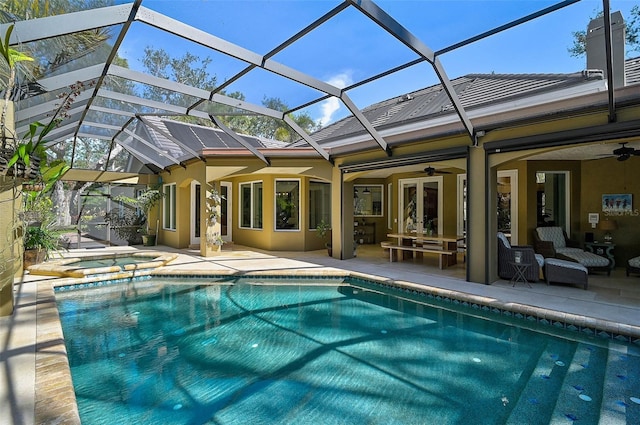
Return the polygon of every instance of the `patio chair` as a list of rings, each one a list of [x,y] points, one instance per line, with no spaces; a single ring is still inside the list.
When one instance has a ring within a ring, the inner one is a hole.
[[[515,251],[521,251],[521,262],[530,264],[530,267],[526,270],[525,275],[528,282],[537,282],[540,277],[540,272],[544,265],[544,258],[541,254],[536,254],[532,246],[512,246],[504,233],[498,231],[498,274],[501,279],[512,279],[516,272],[511,263],[515,262]]]
[[[541,254],[546,258],[556,258],[579,263],[586,267],[589,272],[600,271],[606,271],[610,276],[610,260],[579,248],[577,242],[570,240],[567,236],[565,231],[561,227],[553,226],[551,227],[539,227],[534,230],[534,248],[537,253]]]
[[[627,265],[626,272],[626,276],[629,276],[631,272],[632,273],[640,274],[640,256],[636,257],[635,257],[628,260]]]

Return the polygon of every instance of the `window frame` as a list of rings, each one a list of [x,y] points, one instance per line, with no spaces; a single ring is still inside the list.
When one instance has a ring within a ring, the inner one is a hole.
[[[247,230],[262,230],[264,226],[264,222],[262,219],[258,226],[254,221],[255,215],[255,209],[256,205],[254,204],[256,185],[260,184],[262,192],[262,196],[260,198],[260,209],[263,210],[264,202],[264,182],[261,180],[256,180],[254,181],[242,182],[238,184],[239,186],[238,207],[238,224],[240,229]],[[243,187],[247,186],[249,186],[250,190],[249,203],[249,226],[245,226],[243,219],[244,207],[243,203],[244,199],[243,194]]]
[[[163,202],[162,215],[163,213],[162,226],[163,230],[172,231],[177,231],[177,225],[176,213],[177,205],[177,183],[168,183],[163,185],[162,189],[163,191]]]
[[[301,179],[281,178],[276,178],[274,181],[274,191],[273,196],[274,202],[273,206],[274,218],[273,228],[275,232],[297,232],[301,231],[301,207],[300,209],[301,202],[302,186]],[[293,182],[297,183],[297,187],[298,191],[297,196],[297,205],[294,206],[297,216],[297,227],[293,228],[278,228],[278,203],[277,199],[279,194],[278,191],[278,184],[283,182]]]

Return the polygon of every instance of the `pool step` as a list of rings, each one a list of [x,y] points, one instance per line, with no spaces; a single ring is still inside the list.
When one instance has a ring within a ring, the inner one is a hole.
[[[636,361],[640,353],[639,347],[610,343],[610,355],[607,361],[605,381],[603,386],[604,392],[600,410],[600,423],[619,423],[636,424],[640,423],[640,382],[638,378],[640,371]]]
[[[533,362],[531,372],[528,376],[524,373],[520,380],[524,381],[522,390],[516,400],[510,400],[511,403],[515,403],[506,422],[508,424],[520,425],[524,423],[532,425],[537,424],[546,424],[550,423],[557,395],[561,388],[567,374],[569,362],[574,353],[567,345],[555,340],[550,340],[546,346],[539,353],[538,358],[534,352],[531,357]]]
[[[640,382],[637,378],[640,374],[637,358],[640,354],[640,347],[632,346],[610,342],[608,347],[581,343],[576,343],[574,352],[559,352],[560,346],[550,342],[540,353],[538,360],[517,400],[510,400],[515,403],[508,419],[507,424],[565,424],[573,422],[587,424],[640,424]]]
[[[606,372],[601,366],[607,361],[608,349],[591,344],[577,343],[575,352],[570,362],[566,362],[567,373],[557,393],[557,399],[549,423],[554,424],[563,424],[574,422],[588,424],[599,424],[600,400],[602,400]]]

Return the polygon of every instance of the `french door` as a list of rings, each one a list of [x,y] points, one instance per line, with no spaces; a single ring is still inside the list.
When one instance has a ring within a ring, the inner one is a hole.
[[[399,204],[400,210],[398,216],[400,220],[398,224],[398,231],[403,233],[424,234],[434,233],[441,234],[443,211],[442,213],[443,198],[441,189],[443,180],[442,176],[431,177],[412,179],[403,179],[399,181]]]

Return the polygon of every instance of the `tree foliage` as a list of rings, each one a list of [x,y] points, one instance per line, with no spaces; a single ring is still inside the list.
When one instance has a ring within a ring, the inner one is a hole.
[[[630,12],[630,16],[625,19],[625,27],[626,33],[625,38],[627,53],[634,52],[640,52],[640,5],[634,5]],[[572,31],[573,39],[573,45],[568,50],[572,57],[583,57],[586,53],[586,30]],[[603,12],[600,11],[590,18],[590,20],[598,18],[603,16]]]
[[[157,49],[147,46],[144,50],[144,56],[141,61],[146,71],[151,75],[210,91],[214,90],[217,84],[216,76],[209,73],[208,69],[212,62],[211,58],[202,58],[188,52],[179,57],[173,58],[163,48]],[[293,142],[301,137],[282,120],[257,115],[228,106],[215,104],[208,107],[207,112],[220,117],[224,124],[237,133],[256,136],[288,142]],[[169,104],[185,107],[190,106],[197,100],[171,90],[151,86],[144,86],[142,94],[145,98]],[[306,131],[311,132],[319,128],[318,124],[306,113],[290,114],[294,122]],[[263,106],[279,111],[284,112],[289,109],[288,105],[278,97],[265,97],[262,102]],[[180,121],[197,123],[203,125],[213,126],[212,122],[203,122],[199,119],[192,117],[173,117]],[[221,94],[240,100],[245,100],[245,96],[240,92],[227,93],[223,90]]]

